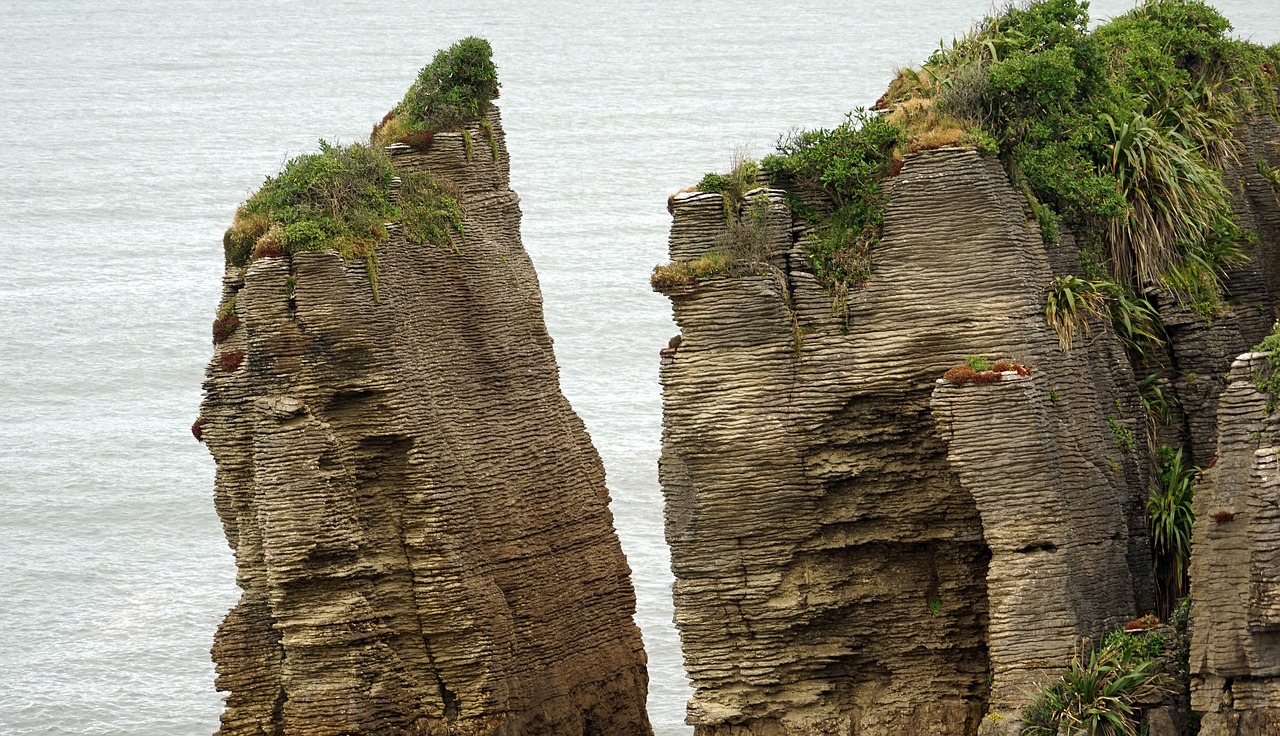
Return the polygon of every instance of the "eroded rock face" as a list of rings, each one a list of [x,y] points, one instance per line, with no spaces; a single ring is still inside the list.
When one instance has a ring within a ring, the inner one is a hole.
[[[1141,431],[1136,385],[1121,345],[1102,330],[1086,345],[1065,355],[1042,318],[1050,257],[999,162],[968,150],[946,150],[911,157],[893,183],[874,279],[848,297],[848,325],[831,315],[832,298],[817,283],[791,233],[765,240],[784,244],[772,255],[773,269],[668,288],[683,342],[663,363],[665,435],[660,472],[667,499],[667,533],[674,557],[676,618],[694,691],[688,717],[699,735],[884,734],[973,734],[987,710],[1009,711],[1025,703],[1025,686],[1066,664],[1079,637],[1101,635],[1150,603],[1149,554],[1139,513],[1147,482],[1146,462],[1134,445],[1119,446],[1107,420],[1134,433]],[[677,195],[671,258],[685,261],[711,248],[724,222],[719,195]],[[936,388],[938,377],[969,354],[1011,358],[1032,366],[1034,376],[1005,385]]]
[[[243,596],[218,631],[214,647],[219,689],[229,692],[220,734],[458,734],[640,736],[651,733],[644,711],[647,679],[629,572],[613,529],[602,465],[580,421],[561,394],[536,276],[520,241],[518,197],[508,187],[508,159],[496,110],[489,120],[498,145],[493,157],[480,127],[470,131],[477,144],[469,160],[460,134],[439,133],[427,152],[400,146],[390,148],[397,172],[426,171],[460,188],[465,234],[454,248],[412,244],[396,233],[379,248],[377,302],[365,266],[329,252],[260,259],[243,269],[228,267],[223,302],[234,296],[240,327],[221,345],[209,369],[200,427],[217,462],[216,505],[236,557]],[[243,350],[239,365],[220,357]]]
[[[1218,415],[1219,434],[1217,464],[1205,472],[1196,490],[1191,569],[1192,611],[1192,646],[1190,666],[1192,677],[1192,708],[1203,713],[1201,736],[1238,736],[1280,733],[1280,413],[1267,413],[1267,397],[1255,389],[1256,375],[1266,370],[1264,354],[1245,353],[1233,363],[1228,387],[1221,394]]]

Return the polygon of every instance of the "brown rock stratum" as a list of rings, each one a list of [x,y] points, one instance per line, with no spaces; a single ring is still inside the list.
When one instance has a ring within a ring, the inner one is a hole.
[[[379,247],[379,301],[375,301],[364,265],[325,251],[257,260],[244,269],[227,267],[223,303],[234,295],[240,326],[217,352],[244,351],[245,359],[232,371],[212,361],[205,384],[201,432],[217,462],[216,505],[236,557],[242,597],[219,629],[213,651],[220,690],[228,692],[220,735],[412,734],[642,736],[652,733],[644,711],[647,679],[629,572],[613,528],[602,466],[582,423],[560,393],[557,368],[543,318],[537,277],[520,241],[518,196],[508,188],[508,160],[496,110],[489,117],[499,147],[496,161],[482,145],[469,162],[460,133],[439,133],[427,152],[396,145],[389,149],[397,172],[426,171],[455,185],[463,192],[464,233],[454,248],[412,244],[396,233]]]
[[[1057,675],[1084,638],[1098,638],[1155,605],[1145,506],[1150,473],[1136,373],[1120,341],[1101,324],[1067,353],[1044,320],[1045,288],[1055,276],[1081,269],[1070,232],[1056,244],[1044,242],[1031,212],[998,161],[964,148],[910,155],[899,175],[886,181],[890,194],[872,280],[849,294],[847,322],[833,316],[832,298],[816,280],[801,245],[805,226],[790,217],[781,192],[768,189],[768,261],[687,285],[665,285],[682,339],[663,359],[664,439],[660,469],[675,582],[676,618],[693,687],[687,715],[698,736],[882,736],[1018,732],[1018,713],[1033,686]],[[1171,338],[1168,354],[1151,356],[1145,371],[1165,371],[1169,394],[1186,398],[1167,432],[1171,443],[1190,444],[1199,464],[1208,465],[1217,433],[1219,393],[1233,356],[1264,334],[1275,314],[1273,225],[1278,210],[1247,171],[1236,171],[1237,209],[1263,236],[1251,262],[1232,274],[1231,310],[1207,323],[1155,294]],[[674,196],[670,257],[688,262],[716,246],[727,224],[721,195],[692,192]],[[968,355],[1013,359],[1033,369],[993,384],[956,386],[938,379]],[[1275,554],[1276,538],[1241,544],[1255,559]],[[1193,606],[1197,636],[1205,625]],[[1261,658],[1276,667],[1275,649]]]

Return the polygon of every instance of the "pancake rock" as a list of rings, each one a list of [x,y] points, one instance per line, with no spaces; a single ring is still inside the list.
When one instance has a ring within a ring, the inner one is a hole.
[[[682,336],[663,352],[664,442],[660,470],[674,573],[676,616],[694,692],[687,715],[698,736],[1018,733],[1031,691],[1057,677],[1081,646],[1156,608],[1157,594],[1145,507],[1154,477],[1154,442],[1183,446],[1199,466],[1212,464],[1218,435],[1218,400],[1234,355],[1265,335],[1277,311],[1274,287],[1276,199],[1270,185],[1240,167],[1227,172],[1238,217],[1261,236],[1251,258],[1229,272],[1230,294],[1211,321],[1190,312],[1168,293],[1150,293],[1167,340],[1137,360],[1110,328],[1099,323],[1068,352],[1045,320],[1045,289],[1055,276],[1084,274],[1071,232],[1050,243],[999,161],[965,147],[912,154],[883,184],[889,196],[872,278],[844,299],[847,316],[839,315],[802,244],[808,227],[787,205],[814,199],[805,189],[747,191],[732,218],[720,193],[685,192],[672,197],[671,266],[655,273],[655,287],[669,296]],[[1031,368],[983,385],[941,380],[943,373],[972,355],[1006,358]],[[725,235],[750,217],[761,226],[756,252],[717,269],[703,255],[726,249]],[[1157,375],[1170,398],[1167,421],[1151,426],[1137,379]],[[1192,606],[1193,627],[1199,637],[1217,629]],[[1273,131],[1269,121],[1246,129],[1244,141]],[[1264,536],[1253,549],[1274,555],[1274,538]],[[1197,547],[1198,564],[1215,564],[1215,552]]]
[[[217,462],[216,506],[236,556],[242,597],[219,629],[213,650],[220,689],[228,693],[220,734],[459,734],[641,736],[652,733],[644,709],[648,681],[628,570],[612,525],[602,465],[581,422],[560,392],[552,344],[544,325],[537,277],[520,241],[518,196],[508,188],[508,158],[497,110],[459,132],[436,133],[426,149],[397,144],[386,149],[398,177],[424,172],[457,194],[462,228],[446,245],[414,243],[393,223],[370,264],[328,251],[256,258],[245,267],[227,266],[222,302],[240,323],[221,342],[208,370],[199,430]]]
[[[1193,709],[1203,713],[1201,736],[1238,736],[1280,733],[1280,461],[1280,414],[1269,412],[1268,396],[1254,388],[1258,376],[1270,371],[1263,353],[1245,353],[1233,363],[1228,386],[1221,395],[1218,416],[1219,434],[1217,464],[1205,472],[1196,492],[1191,571],[1193,628],[1191,658]]]
[[[999,162],[962,148],[911,156],[894,180],[873,280],[849,295],[847,326],[831,314],[831,298],[815,280],[783,204],[776,205],[773,265],[763,273],[713,278],[667,289],[683,336],[676,354],[663,360],[665,431],[661,476],[667,498],[667,534],[672,547],[677,619],[694,688],[688,715],[698,734],[972,734],[987,710],[1020,706],[1026,684],[1067,662],[1077,641],[1123,624],[1151,596],[1144,525],[1137,519],[1147,471],[1134,449],[1114,446],[1106,419],[1137,427],[1135,380],[1118,342],[1104,333],[1086,348],[1065,354],[1043,318],[1043,285],[1051,278],[1049,255]],[[712,248],[720,195],[686,194],[675,197],[671,249],[673,260],[688,260]],[[1034,375],[995,386],[938,386],[939,376],[969,354],[1009,356],[1034,367]]]

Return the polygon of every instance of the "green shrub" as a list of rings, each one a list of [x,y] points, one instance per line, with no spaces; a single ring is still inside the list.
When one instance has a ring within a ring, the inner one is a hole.
[[[302,155],[289,161],[279,175],[267,178],[262,187],[239,208],[232,226],[224,237],[229,262],[243,267],[255,254],[290,255],[307,251],[335,250],[345,258],[364,261],[376,301],[378,297],[377,244],[388,239],[386,222],[401,222],[407,239],[413,242],[453,246],[453,235],[462,233],[462,212],[456,192],[421,172],[408,172],[402,179],[398,206],[392,200],[392,181],[395,174],[385,151],[360,144],[337,146],[321,140],[319,153]]]
[[[370,141],[381,146],[396,142],[412,135],[440,131],[457,130],[466,125],[479,122],[488,112],[492,100],[498,98],[500,86],[490,44],[482,38],[468,37],[437,53],[432,62],[423,68],[405,96],[374,130]]]
[[[1253,347],[1253,352],[1266,353],[1267,369],[1255,376],[1255,386],[1257,390],[1267,396],[1266,411],[1268,415],[1274,412],[1280,405],[1280,321],[1273,326],[1271,334],[1260,343]]]
[[[286,253],[333,249],[347,257],[364,256],[375,243],[386,238],[385,222],[398,219],[399,215],[390,198],[391,183],[394,173],[388,158],[382,151],[359,144],[339,146],[320,140],[320,152],[299,156],[289,161],[279,174],[266,180],[261,188],[242,206],[236,218],[264,223],[279,223],[283,228],[281,244]]]
[[[1162,663],[1157,657],[1160,649],[1153,647],[1154,639],[1142,639],[1132,643],[1120,637],[1130,636],[1119,631],[1108,636],[1104,646],[1094,647],[1087,641],[1078,648],[1070,665],[1058,679],[1042,687],[1022,713],[1023,727],[1022,736],[1056,736],[1060,733],[1083,733],[1092,736],[1139,736],[1138,712],[1134,705],[1160,687]]]
[[[937,51],[919,72],[901,72],[890,97],[901,106],[913,96],[937,95],[942,109],[985,131],[1017,179],[1023,176],[1031,191],[1030,200],[1046,242],[1054,243],[1059,217],[1073,232],[1083,252],[1105,253],[1106,279],[1136,292],[1150,286],[1169,289],[1207,318],[1216,313],[1224,270],[1237,262],[1250,236],[1236,224],[1219,169],[1241,149],[1232,130],[1258,107],[1275,115],[1278,93],[1276,69],[1280,50],[1231,39],[1227,20],[1200,0],[1152,0],[1090,32],[1084,0],[1043,0],[1010,7],[980,22],[969,35]]]
[[[879,240],[886,200],[880,183],[894,167],[896,151],[906,143],[903,130],[881,117],[860,109],[849,114],[843,124],[831,129],[820,129],[795,133],[779,141],[777,154],[766,158],[760,163],[773,180],[788,180],[825,191],[833,204],[829,213],[818,213],[810,222],[814,232],[802,242],[817,277],[842,304],[842,294],[871,276],[871,250]]]
[[[430,243],[443,246],[452,244],[454,235],[461,235],[463,231],[463,215],[457,191],[420,172],[410,172],[402,177],[398,204],[406,237],[412,242],[423,244]]]

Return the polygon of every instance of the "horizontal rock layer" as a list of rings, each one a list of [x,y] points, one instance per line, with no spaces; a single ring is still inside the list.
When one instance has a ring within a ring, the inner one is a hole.
[[[240,328],[221,346],[208,371],[201,425],[217,464],[216,504],[236,556],[242,598],[220,627],[214,648],[219,689],[229,692],[220,734],[529,734],[647,735],[645,658],[633,617],[634,595],[609,511],[603,468],[581,422],[562,396],[535,273],[520,243],[518,198],[508,187],[508,159],[496,110],[489,119],[497,150],[493,156],[486,132],[473,125],[471,153],[461,133],[439,133],[426,151],[400,146],[389,148],[397,172],[424,171],[460,190],[465,232],[451,246],[416,245],[395,234],[378,248],[378,300],[363,262],[347,263],[333,251],[257,260],[244,270],[228,267],[223,302],[234,297]],[[236,350],[245,357],[232,371],[221,358]]]
[[[1195,492],[1191,581],[1193,626],[1190,663],[1193,709],[1203,713],[1201,736],[1241,736],[1257,734],[1280,734],[1280,414],[1267,412],[1267,397],[1255,389],[1256,376],[1268,370],[1263,354],[1245,353],[1233,364],[1228,387],[1221,394],[1218,415],[1217,463],[1205,473]]]

